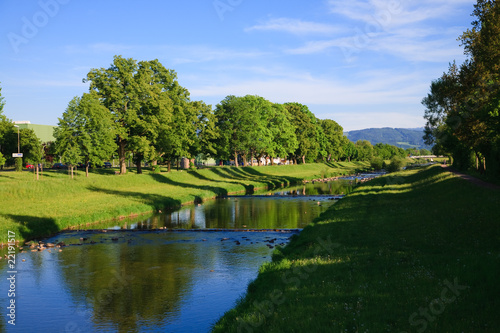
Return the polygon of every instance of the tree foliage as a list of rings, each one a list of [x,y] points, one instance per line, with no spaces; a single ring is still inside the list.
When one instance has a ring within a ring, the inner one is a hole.
[[[185,146],[193,140],[186,128],[192,126],[191,116],[189,112],[189,94],[187,90],[179,85],[175,71],[166,69],[158,60],[136,62],[134,59],[126,59],[120,56],[115,56],[113,63],[108,69],[93,69],[89,72],[85,81],[90,82],[90,89],[95,92],[113,117],[121,173],[126,173],[126,152],[134,152],[139,169],[143,158],[156,159],[162,154],[182,154],[187,150]],[[172,141],[170,145],[165,145],[166,135],[170,135],[167,141]],[[173,129],[172,125],[177,125]]]
[[[73,167],[80,163],[86,164],[86,173],[87,177],[89,164],[100,165],[111,157],[116,150],[115,136],[113,120],[111,115],[108,111],[101,103],[95,93],[89,93],[82,96],[73,98],[68,105],[67,109],[59,120],[58,127],[55,128],[54,135],[56,139],[56,152],[63,158],[63,162]]]
[[[433,152],[450,154],[456,166],[464,169],[474,167],[483,172],[490,168],[497,177],[500,173],[500,6],[496,1],[488,0],[478,0],[473,13],[475,17],[472,27],[463,33],[459,39],[464,47],[467,58],[465,62],[459,66],[452,62],[447,72],[438,79],[432,82],[430,92],[422,102],[426,108],[425,117],[427,121],[425,138],[427,142],[436,144]]]

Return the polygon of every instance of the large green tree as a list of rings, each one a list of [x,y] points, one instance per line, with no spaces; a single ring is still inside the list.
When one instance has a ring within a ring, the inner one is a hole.
[[[241,97],[229,95],[217,105],[215,109],[216,125],[219,131],[219,135],[216,141],[217,155],[220,159],[227,159],[234,158],[235,166],[239,166],[238,156],[246,156],[249,150],[250,141],[256,128],[261,128],[263,124],[257,123],[260,119],[257,119],[252,111],[252,106],[247,103],[248,97],[246,101]]]
[[[217,120],[216,126],[219,130],[219,135],[216,141],[216,146],[218,150],[218,157],[225,159],[232,157],[235,161],[235,165],[239,167],[240,156],[244,165],[248,164],[247,159],[253,164],[254,157],[261,164],[262,160],[269,160],[274,164],[274,157],[286,157],[298,147],[294,129],[290,122],[291,117],[287,109],[282,105],[273,103],[259,96],[247,95],[242,97],[228,96],[215,108],[215,115]]]
[[[319,129],[322,127],[318,126],[317,119],[307,106],[299,103],[285,103],[284,105],[290,115],[290,121],[295,130],[296,137],[298,142],[298,147],[291,156],[295,164],[299,159],[305,164],[307,160],[312,161],[317,158],[321,148],[319,140],[320,134]]]
[[[500,6],[497,1],[487,0],[479,0],[475,6],[474,14],[475,20],[472,24],[472,28],[463,33],[460,38],[468,59],[459,67],[453,63],[447,72],[431,84],[431,91],[422,102],[426,108],[426,142],[436,142],[435,152],[447,153],[451,155],[456,166],[466,168],[474,166],[481,171],[486,171],[487,163],[500,175]]]
[[[192,157],[201,154],[206,157],[215,157],[217,154],[217,148],[215,144],[216,140],[219,138],[220,134],[216,126],[216,118],[211,105],[208,105],[201,101],[195,101],[190,104],[195,114],[197,115],[196,124],[196,132],[195,141],[191,148],[190,153]]]
[[[84,81],[90,82],[90,89],[96,92],[104,105],[113,116],[120,167],[120,173],[126,173],[126,152],[133,152],[136,156],[136,161],[140,172],[140,161],[145,158],[153,160],[166,152],[159,151],[158,139],[165,141],[166,132],[177,136],[185,128],[182,126],[190,126],[189,120],[182,115],[189,104],[189,95],[186,89],[178,85],[176,71],[166,69],[158,60],[136,62],[134,59],[126,59],[120,56],[115,56],[111,67],[91,70]],[[174,123],[178,128],[170,128]],[[175,114],[178,119],[173,119]]]
[[[360,161],[370,161],[372,158],[374,154],[374,150],[372,145],[369,141],[365,140],[358,140],[355,144],[355,145],[357,152],[357,159]]]
[[[114,126],[112,117],[107,108],[103,106],[95,92],[85,94],[81,97],[76,97],[72,99],[54,131],[54,136],[56,139],[56,152],[63,157],[64,162],[74,167],[77,163],[84,162],[86,166],[86,176],[88,177],[88,172],[89,164],[100,165],[111,157],[116,150]],[[80,157],[77,157],[77,152]]]
[[[273,138],[268,154],[270,155],[272,165],[275,160],[271,157],[284,157],[286,158],[297,150],[298,146],[298,141],[295,133],[295,129],[291,122],[291,116],[287,109],[281,104],[273,104],[274,109],[268,121],[268,125],[271,129],[271,134]]]
[[[326,160],[329,161],[333,158],[333,159],[337,160],[340,158],[342,151],[342,146],[343,128],[336,122],[332,120],[328,119],[324,119],[319,121],[325,137],[325,145],[324,149],[326,152],[327,156]]]
[[[35,165],[35,171],[38,173],[39,164],[42,162],[43,154],[43,149],[41,140],[36,136],[35,132],[31,129],[20,129],[19,133],[20,139],[20,149],[23,154],[23,159],[25,163],[30,163]]]

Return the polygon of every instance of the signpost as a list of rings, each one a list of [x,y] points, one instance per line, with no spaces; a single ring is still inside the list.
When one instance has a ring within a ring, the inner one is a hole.
[[[23,153],[12,153],[12,157],[18,157],[22,158],[23,157]]]

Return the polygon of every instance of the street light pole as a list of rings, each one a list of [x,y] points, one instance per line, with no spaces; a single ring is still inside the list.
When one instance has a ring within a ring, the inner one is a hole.
[[[20,140],[19,127],[18,125],[14,125],[14,127],[17,127],[18,131],[18,153],[20,153]]]

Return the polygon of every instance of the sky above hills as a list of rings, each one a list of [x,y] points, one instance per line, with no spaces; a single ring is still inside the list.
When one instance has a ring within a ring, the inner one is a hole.
[[[428,92],[431,81],[441,76],[454,59],[460,64],[465,58],[457,38],[471,26],[474,0],[309,0],[186,0],[104,1],[48,0],[32,1],[0,0],[0,84],[6,104],[4,115],[13,120],[29,120],[35,124],[56,125],[71,99],[88,91],[88,83],[81,82],[91,68],[108,68],[116,55],[141,60],[158,59],[164,66],[177,72],[179,83],[190,91],[192,100],[202,100],[214,106],[228,95],[259,95],[275,103],[298,102],[306,105],[319,118],[336,120],[346,131],[366,128],[387,127],[418,128],[424,126],[422,99]]]

